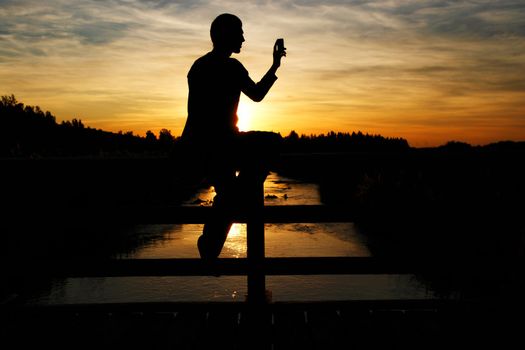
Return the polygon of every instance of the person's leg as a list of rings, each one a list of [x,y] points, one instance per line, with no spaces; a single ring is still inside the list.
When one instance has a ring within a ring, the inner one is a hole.
[[[219,256],[231,227],[233,223],[232,214],[236,202],[235,173],[233,169],[222,169],[216,172],[212,179],[212,183],[215,189],[216,194],[213,201],[214,214],[212,218],[205,223],[202,234],[198,240],[198,247],[201,258],[206,259],[214,259]]]
[[[216,193],[213,206],[216,210],[212,219],[204,225],[203,234],[199,237],[198,246],[201,258],[214,259],[218,257],[222,249],[230,229],[233,223],[232,214],[239,205],[244,205],[247,199],[250,203],[253,197],[249,194],[264,182],[279,153],[279,148],[282,138],[279,134],[268,132],[248,132],[239,134],[232,147],[224,148],[228,151],[222,151],[215,153],[222,155],[215,158],[211,170],[211,181],[215,188]],[[235,174],[238,168],[239,176]]]

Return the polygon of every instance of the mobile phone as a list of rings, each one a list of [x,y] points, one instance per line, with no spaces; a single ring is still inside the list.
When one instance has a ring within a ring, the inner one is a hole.
[[[284,40],[283,38],[279,38],[276,43],[278,51],[283,51],[285,49],[284,44]]]

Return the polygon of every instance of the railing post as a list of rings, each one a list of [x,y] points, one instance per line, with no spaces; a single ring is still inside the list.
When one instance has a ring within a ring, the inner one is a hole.
[[[250,202],[249,214],[247,220],[247,257],[249,265],[248,282],[248,302],[252,304],[262,304],[266,302],[266,292],[264,266],[265,253],[264,220],[263,216],[264,198],[264,179],[260,181],[253,182],[253,188],[249,190]]]

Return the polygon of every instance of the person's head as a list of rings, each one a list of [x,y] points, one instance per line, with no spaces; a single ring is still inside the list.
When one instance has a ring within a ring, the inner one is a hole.
[[[244,39],[241,20],[235,15],[224,13],[215,18],[211,25],[210,33],[214,48],[229,51],[236,53],[239,53]]]

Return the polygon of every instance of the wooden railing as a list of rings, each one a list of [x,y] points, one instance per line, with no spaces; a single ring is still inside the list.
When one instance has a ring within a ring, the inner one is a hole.
[[[199,259],[114,259],[92,260],[47,260],[30,262],[12,261],[10,265],[17,268],[7,270],[23,276],[78,277],[151,276],[247,275],[248,303],[261,304],[267,302],[265,294],[266,289],[265,280],[267,275],[361,274],[392,274],[415,273],[416,266],[412,264],[380,260],[376,258],[362,257],[303,257],[269,258],[265,257],[264,224],[269,223],[295,223],[346,222],[353,221],[348,209],[314,205],[264,206],[263,183],[255,191],[250,204],[233,213],[235,222],[247,223],[247,258],[220,258],[210,263]],[[92,221],[146,224],[187,224],[204,223],[215,215],[222,215],[211,207],[180,206],[168,207],[164,206],[157,208],[122,208],[118,210],[81,212],[70,213],[62,219],[74,222]],[[57,220],[42,210],[40,218],[37,214],[31,218],[36,221]]]

